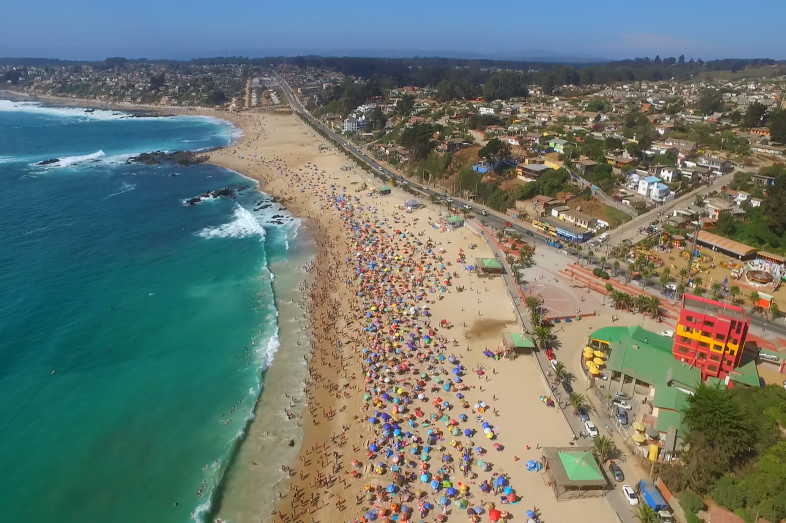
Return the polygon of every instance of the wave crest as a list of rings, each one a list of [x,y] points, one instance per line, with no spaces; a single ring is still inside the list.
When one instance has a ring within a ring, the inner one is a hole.
[[[195,234],[200,237],[208,239],[219,238],[245,238],[257,235],[264,241],[265,235],[265,230],[259,221],[252,212],[237,204],[233,213],[234,221],[218,226],[204,228]]]

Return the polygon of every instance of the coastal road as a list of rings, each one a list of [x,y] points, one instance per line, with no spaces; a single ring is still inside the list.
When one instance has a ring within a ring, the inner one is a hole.
[[[342,147],[347,155],[357,161],[366,165],[372,170],[391,180],[395,180],[405,188],[409,188],[421,196],[428,198],[438,198],[442,201],[481,216],[491,226],[499,229],[510,228],[523,235],[544,238],[532,226],[525,226],[520,223],[513,223],[503,214],[496,212],[476,203],[457,198],[449,197],[445,193],[434,190],[428,186],[415,183],[406,179],[400,174],[379,163],[372,157],[368,155],[359,147],[324,125],[306,109],[283,78],[274,71],[273,75],[278,81],[280,88],[293,110],[315,127]],[[506,222],[511,223],[508,227]]]

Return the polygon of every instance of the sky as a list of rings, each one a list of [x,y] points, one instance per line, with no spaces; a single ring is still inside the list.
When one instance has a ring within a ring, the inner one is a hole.
[[[134,0],[130,2],[109,0],[53,0],[7,1],[0,10],[0,57],[39,57],[98,61],[111,56],[182,59],[223,56],[263,56],[308,54],[364,56],[445,56],[490,58],[575,57],[593,60],[685,55],[686,59],[753,58],[786,59],[786,3],[782,0],[755,0],[748,2],[724,0],[595,0],[469,2],[465,0],[399,0],[393,3],[376,0],[303,0],[271,2],[267,0]]]

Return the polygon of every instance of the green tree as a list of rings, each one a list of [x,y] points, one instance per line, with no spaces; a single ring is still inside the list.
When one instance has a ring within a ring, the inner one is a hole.
[[[730,237],[736,233],[736,224],[732,214],[727,212],[728,213],[721,213],[718,219],[717,224],[716,230],[719,235]]]
[[[767,107],[759,102],[753,102],[748,108],[743,118],[743,125],[748,128],[763,127],[766,122],[766,117]]]
[[[399,116],[409,116],[413,109],[415,101],[415,97],[411,95],[405,95],[396,102],[394,110],[394,115]]]
[[[595,451],[597,453],[598,457],[602,464],[619,454],[619,450],[612,438],[604,436],[596,437],[593,442]]]
[[[721,110],[724,104],[722,96],[719,90],[709,88],[701,89],[697,105],[699,111],[704,115],[710,115]]]
[[[555,381],[559,382],[566,378],[568,374],[568,372],[563,362],[558,362],[555,366],[554,373],[555,377]]]
[[[640,523],[659,523],[659,519],[656,513],[652,508],[647,505],[643,503],[639,503],[633,510],[633,515],[636,520]]]
[[[786,143],[786,110],[782,109],[778,109],[769,114],[769,130],[773,141],[780,143]]]
[[[686,440],[690,444],[685,461],[691,488],[699,493],[706,493],[721,475],[732,466],[739,465],[752,455],[755,438],[753,427],[750,417],[741,407],[740,403],[734,399],[730,390],[718,384],[711,386],[701,383],[687,400],[688,406],[684,413],[684,419],[689,431]]]
[[[679,498],[681,507],[688,513],[697,513],[704,509],[704,503],[702,497],[695,493],[689,490],[687,490],[680,493]]]
[[[589,405],[588,401],[587,401],[586,397],[581,394],[575,392],[570,394],[570,401],[572,408],[573,406],[573,411],[574,415],[578,414],[578,409],[582,408],[584,409],[588,409]]]
[[[721,294],[721,290],[722,288],[721,283],[716,281],[711,284],[710,289],[710,290],[712,294],[712,299],[717,301],[720,298]]]
[[[487,144],[478,151],[478,156],[484,159],[490,164],[494,165],[501,160],[510,157],[511,153],[510,145],[496,138],[492,138]]]
[[[544,350],[548,347],[548,343],[551,339],[552,335],[551,330],[548,326],[543,325],[539,325],[534,328],[534,335],[538,341],[540,347]]]
[[[711,492],[711,497],[721,506],[733,511],[743,507],[745,502],[744,490],[742,487],[740,479],[733,475],[726,475],[718,479]]]
[[[646,298],[645,306],[643,312],[645,312],[653,317],[653,319],[657,319],[661,317],[662,312],[661,307],[661,300],[658,296],[650,296]]]
[[[729,294],[731,298],[732,303],[736,304],[741,293],[742,292],[739,286],[735,285],[731,285],[729,288]]]

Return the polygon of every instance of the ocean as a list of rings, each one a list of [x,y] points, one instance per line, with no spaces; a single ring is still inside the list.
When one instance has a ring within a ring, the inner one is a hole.
[[[268,368],[288,350],[279,346],[279,323],[292,320],[279,317],[275,296],[286,295],[290,309],[297,300],[303,265],[313,255],[297,219],[239,174],[206,163],[187,167],[170,164],[148,166],[125,161],[133,154],[158,150],[198,150],[230,144],[238,131],[225,121],[202,117],[134,117],[120,112],[49,107],[0,100],[0,353],[0,521],[116,522],[201,521],[209,515],[250,420]],[[234,197],[209,197],[193,205],[185,204],[191,197],[228,187]]]

